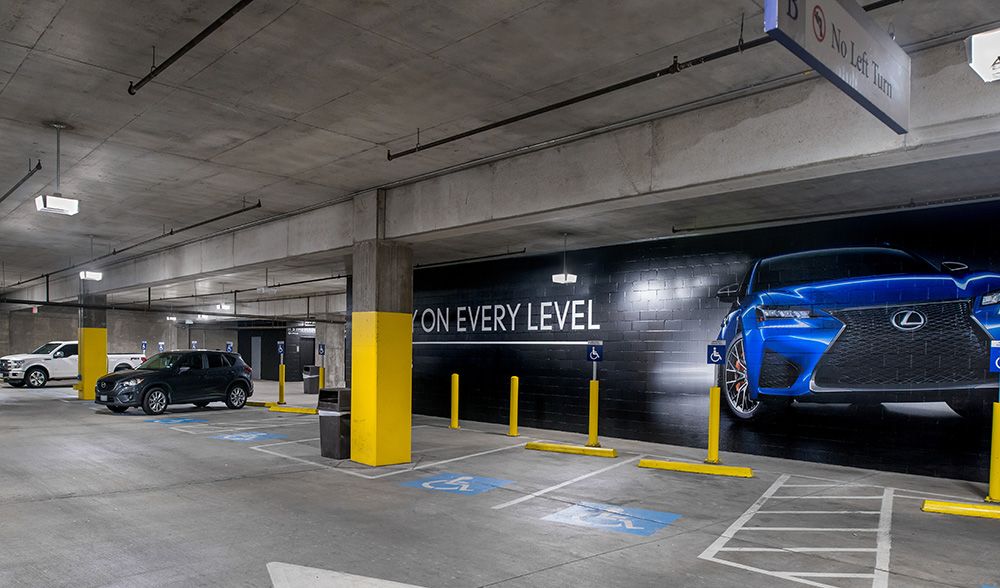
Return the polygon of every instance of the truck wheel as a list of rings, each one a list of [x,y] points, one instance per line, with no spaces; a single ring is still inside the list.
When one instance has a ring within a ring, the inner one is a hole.
[[[28,370],[25,374],[24,380],[29,388],[38,388],[43,387],[47,383],[48,377],[47,373],[42,368],[34,367]]]
[[[132,369],[130,365],[126,364],[120,364],[114,368],[114,372],[117,372],[124,371]]]
[[[162,389],[155,388],[148,391],[144,397],[142,403],[142,408],[146,415],[159,415],[164,413],[168,403],[166,395]]]
[[[245,406],[247,399],[247,392],[245,387],[241,384],[235,384],[230,389],[226,397],[226,404],[229,409],[240,409]]]
[[[125,406],[117,406],[109,405],[107,408],[112,412],[117,414],[121,414],[126,412],[127,411],[129,407]]]

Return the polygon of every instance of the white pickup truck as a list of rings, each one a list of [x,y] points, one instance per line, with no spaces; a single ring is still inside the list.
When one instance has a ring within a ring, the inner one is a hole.
[[[79,378],[78,361],[78,341],[53,341],[45,344],[28,354],[11,355],[0,358],[0,379],[13,386],[18,387],[26,385],[30,388],[38,388],[43,386],[50,380],[75,380]],[[108,354],[108,372],[133,369],[147,359],[142,353],[133,354]]]

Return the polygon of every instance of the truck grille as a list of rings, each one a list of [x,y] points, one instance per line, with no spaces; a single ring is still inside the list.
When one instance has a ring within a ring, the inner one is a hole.
[[[958,301],[915,305],[830,311],[846,326],[818,364],[815,377],[816,386],[822,388],[873,389],[928,389],[938,386],[945,388],[976,385],[989,381],[988,363],[989,342],[981,328],[971,319],[969,301]],[[891,323],[892,316],[902,310],[918,310],[926,316],[926,324],[921,328],[908,332],[897,329]]]

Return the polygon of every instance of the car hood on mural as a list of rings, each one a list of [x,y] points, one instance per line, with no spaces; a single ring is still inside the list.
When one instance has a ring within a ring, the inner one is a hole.
[[[965,300],[991,292],[1000,290],[1000,274],[988,273],[978,273],[959,276],[952,276],[939,274],[875,276],[806,284],[760,292],[761,303],[768,305],[820,305],[834,307],[876,306],[951,300]]]

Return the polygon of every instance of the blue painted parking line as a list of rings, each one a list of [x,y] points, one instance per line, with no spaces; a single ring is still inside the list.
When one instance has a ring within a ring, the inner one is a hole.
[[[433,476],[413,481],[402,483],[401,486],[426,490],[468,495],[474,495],[490,491],[496,488],[510,485],[513,481],[484,477],[471,476],[463,474],[442,472]]]
[[[596,503],[581,503],[546,516],[542,520],[629,534],[644,536],[649,536],[664,528],[680,518],[679,514]]]
[[[230,441],[243,442],[249,442],[263,440],[283,439],[287,438],[288,435],[263,432],[240,432],[236,433],[225,434],[208,437],[210,438]]]
[[[148,419],[145,422],[164,424],[198,423],[207,422],[205,419],[184,418],[178,417],[172,417],[174,418]]]

